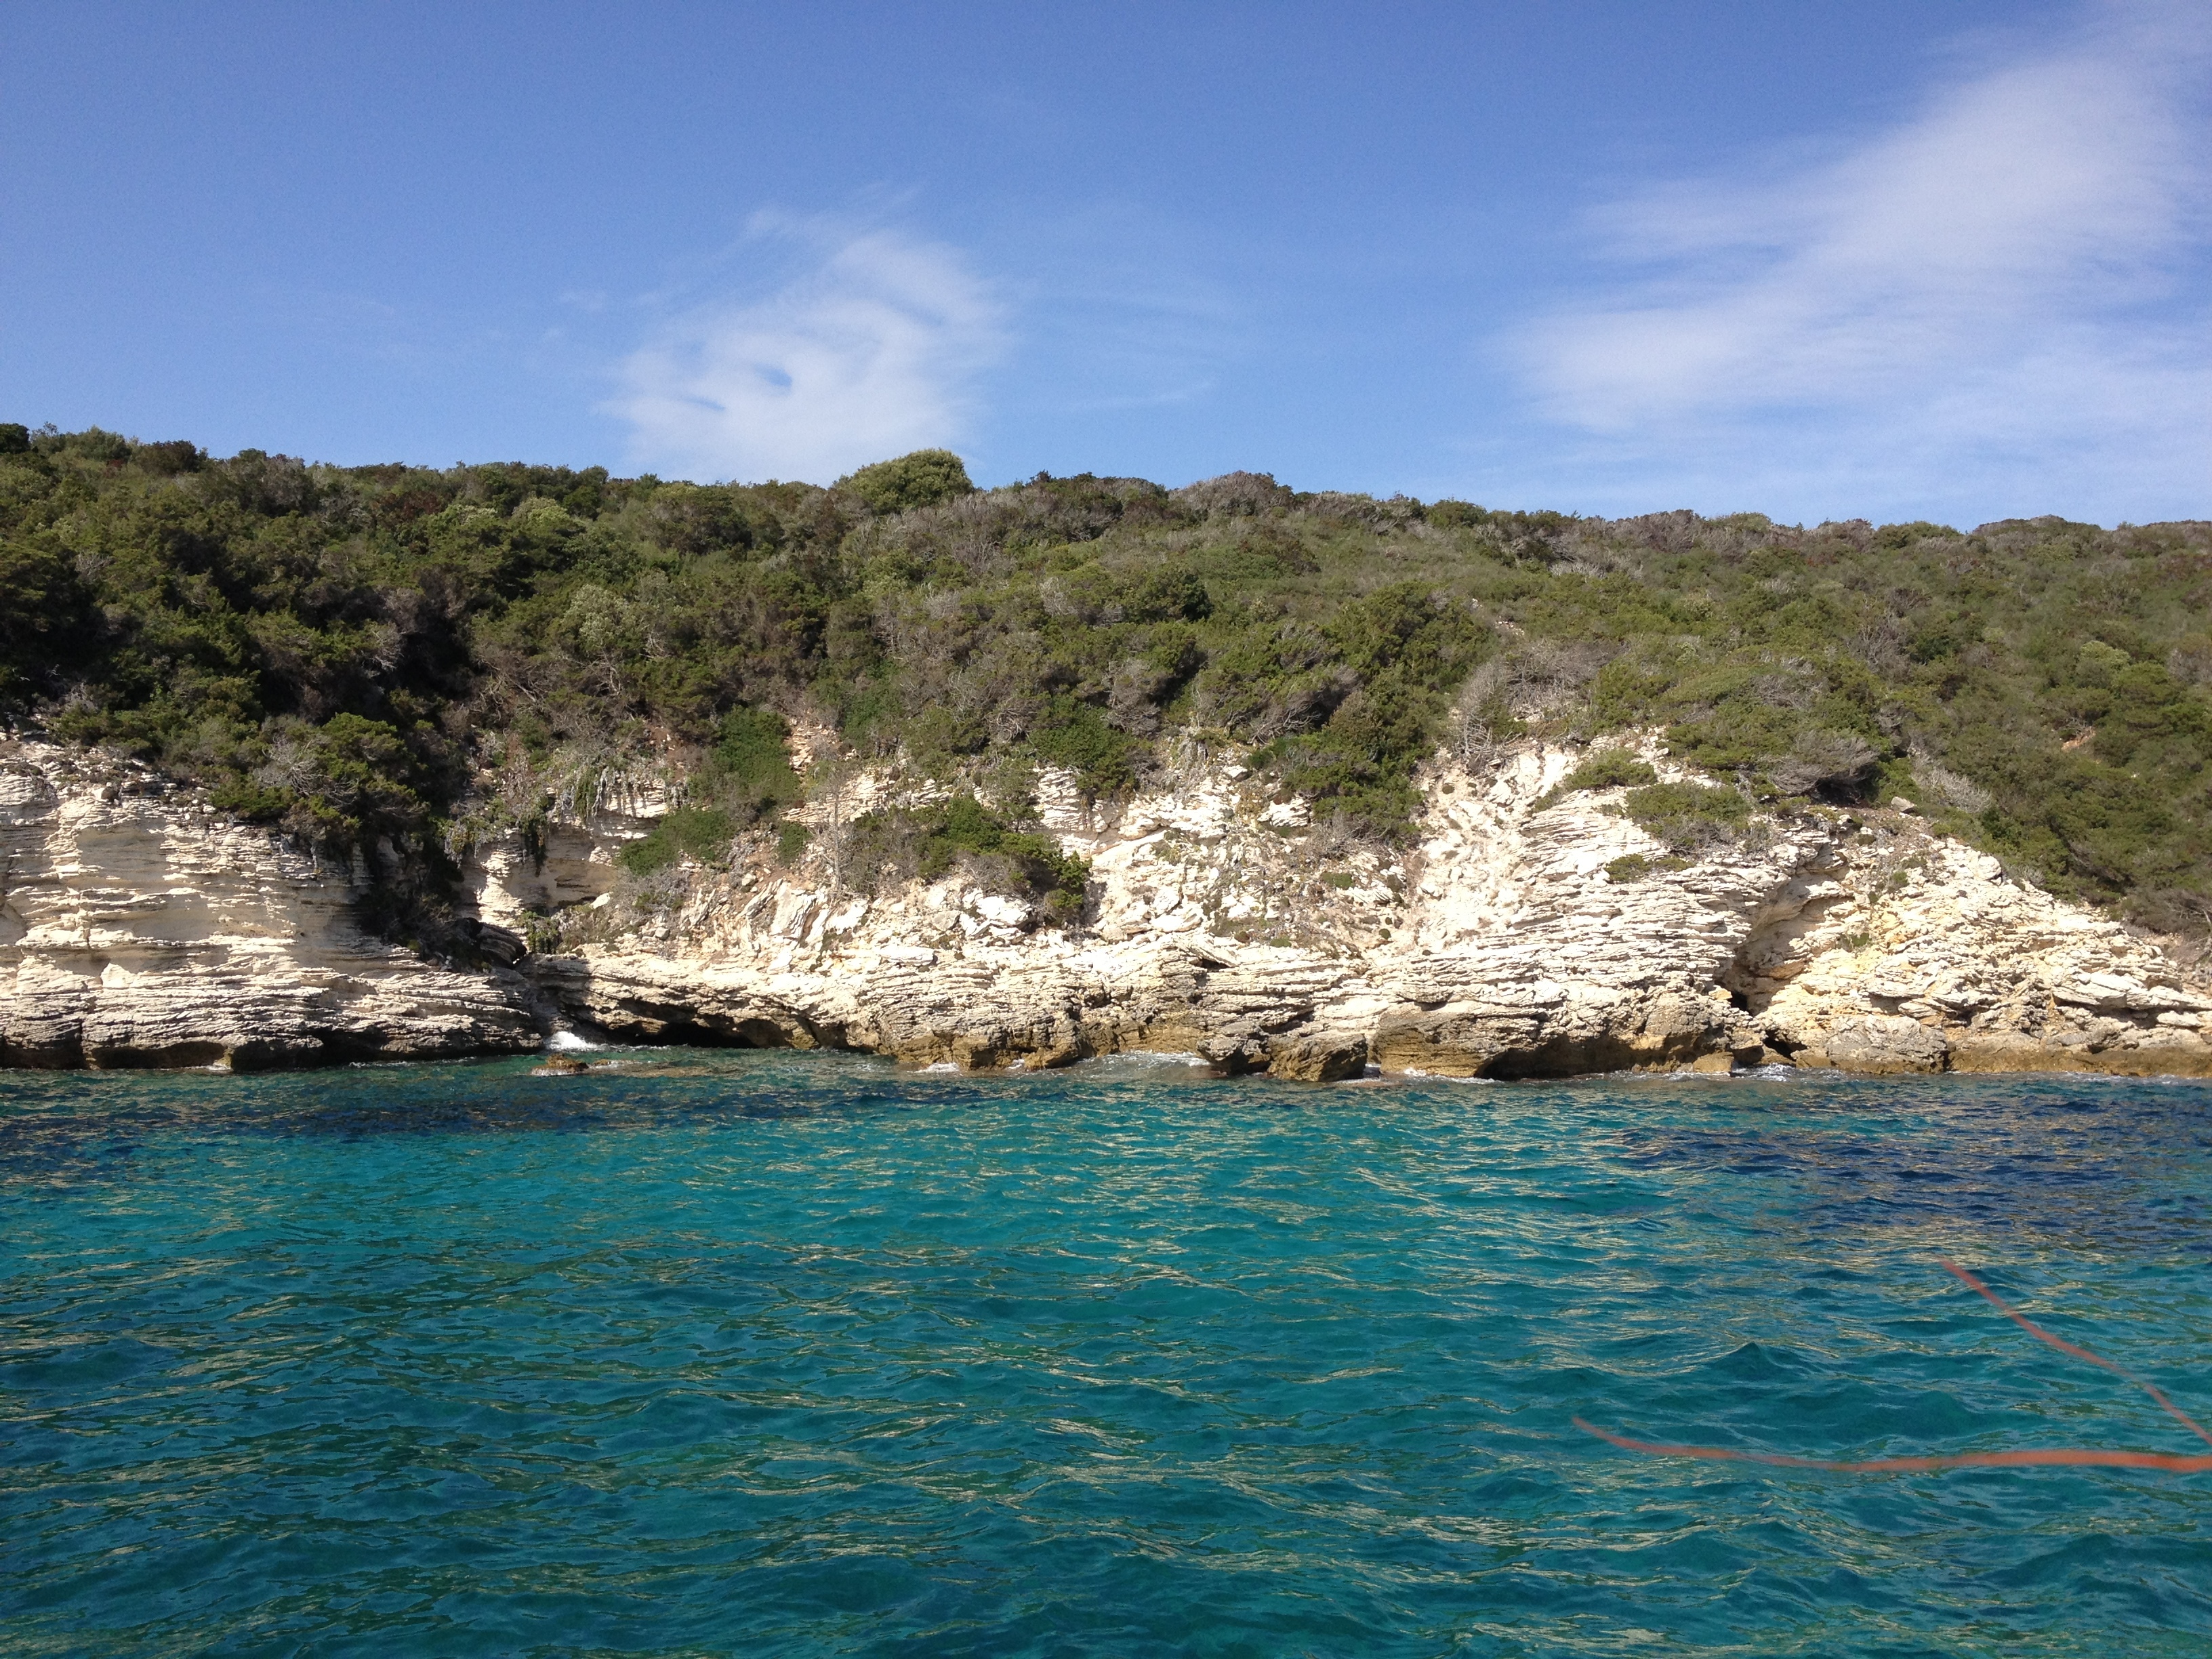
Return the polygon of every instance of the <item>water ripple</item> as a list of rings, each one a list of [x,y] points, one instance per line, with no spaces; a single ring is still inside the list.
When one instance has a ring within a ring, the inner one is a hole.
[[[2030,1340],[1936,1266],[1954,1255],[2037,1319],[2205,1407],[2212,1089],[2086,1079],[1715,1083],[1709,1079],[1330,1091],[1112,1066],[1025,1080],[910,1076],[842,1056],[638,1055],[584,1078],[534,1079],[514,1061],[275,1078],[0,1076],[0,1511],[10,1545],[0,1650],[27,1654],[1056,1654],[2199,1653],[2212,1636],[2212,1481],[2102,1469],[1985,1470],[1890,1479],[1638,1459],[1573,1431],[1577,1413],[1650,1437],[1841,1457],[2084,1443],[2167,1449],[2172,1425],[2127,1385]]]

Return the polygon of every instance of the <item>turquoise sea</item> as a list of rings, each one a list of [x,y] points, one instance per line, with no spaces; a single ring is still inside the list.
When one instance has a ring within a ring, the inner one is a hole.
[[[2205,1450],[2128,1382],[2037,1342],[1941,1268],[1952,1256],[2059,1336],[2094,1347],[2212,1419],[2212,1086],[2087,1079],[1667,1079],[1320,1088],[1224,1080],[1126,1060],[1032,1079],[913,1075],[851,1056],[640,1052],[583,1078],[533,1078],[522,1060],[277,1076],[0,1073],[0,1650],[10,1655],[2200,1655],[2212,1650],[2212,1476],[2085,1468],[1865,1475],[1650,1457],[1590,1437],[1575,1416],[1641,1437],[1837,1457],[2059,1445]]]

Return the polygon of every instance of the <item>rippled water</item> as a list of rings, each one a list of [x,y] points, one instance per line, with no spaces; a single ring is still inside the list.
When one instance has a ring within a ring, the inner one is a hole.
[[[2141,1394],[2031,1340],[1936,1265],[1954,1255],[2045,1323],[2160,1382],[2201,1419],[2212,1405],[2212,1087],[2093,1080],[1674,1081],[1340,1089],[1219,1082],[1119,1061],[1027,1081],[904,1076],[848,1058],[727,1053],[548,1079],[510,1061],[271,1078],[0,1074],[0,1423],[5,1443],[0,1650],[13,1654],[2202,1654],[2212,1642],[2212,1476],[2051,1468],[1877,1477],[1650,1459],[1576,1431],[1575,1414],[1645,1437],[1844,1457],[2064,1443],[2201,1451]]]

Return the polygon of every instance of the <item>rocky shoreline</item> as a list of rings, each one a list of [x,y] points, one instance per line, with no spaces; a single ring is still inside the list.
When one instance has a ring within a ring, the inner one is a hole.
[[[1604,790],[1557,793],[1577,754],[1531,745],[1465,765],[1440,756],[1425,774],[1419,843],[1401,858],[1346,842],[1191,742],[1175,745],[1164,782],[1105,817],[1049,775],[1039,793],[1045,825],[1093,866],[1085,922],[1065,927],[958,873],[867,895],[813,854],[787,868],[766,836],[744,842],[728,870],[689,866],[649,886],[623,878],[614,857],[646,818],[608,809],[470,848],[464,871],[489,944],[513,966],[460,972],[365,935],[352,919],[362,878],[216,811],[193,789],[98,754],[21,739],[0,749],[0,1063],[19,1066],[279,1066],[535,1051],[558,1029],[620,1041],[852,1048],[969,1070],[1050,1067],[1129,1050],[1195,1054],[1216,1069],[1327,1082],[1365,1073],[1512,1078],[1683,1066],[1715,1071],[1778,1061],[1868,1073],[2063,1071],[2212,1076],[2212,988],[2203,963],[2008,878],[1992,859],[1934,833],[1909,811],[1810,807],[1769,815],[1676,868]],[[795,814],[831,841],[826,806]],[[881,775],[860,781],[862,797],[900,787]]]

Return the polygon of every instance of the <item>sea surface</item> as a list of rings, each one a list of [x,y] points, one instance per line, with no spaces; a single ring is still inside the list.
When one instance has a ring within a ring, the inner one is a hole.
[[[1638,1437],[1840,1459],[2055,1445],[2205,1450],[2129,1382],[2038,1342],[1942,1268],[1953,1257],[2055,1334],[2112,1358],[2212,1421],[2212,1086],[2096,1079],[1620,1079],[1571,1084],[1321,1087],[1209,1079],[1174,1063],[1109,1060],[1036,1079],[915,1075],[852,1056],[632,1051],[585,1077],[533,1077],[529,1060],[366,1068],[291,1076],[0,1073],[0,1651],[10,1655],[2201,1655],[2212,1650],[2212,1476],[2081,1468],[1856,1474],[1638,1455],[1577,1429],[1575,1417]]]

